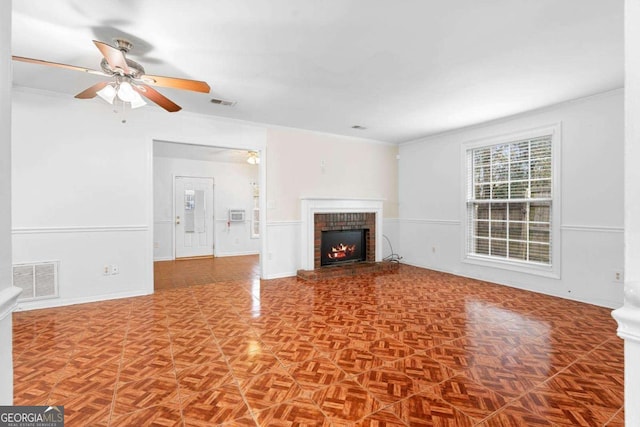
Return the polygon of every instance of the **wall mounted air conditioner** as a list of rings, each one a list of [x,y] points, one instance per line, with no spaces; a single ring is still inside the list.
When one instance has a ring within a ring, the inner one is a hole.
[[[230,209],[229,212],[229,222],[241,222],[245,221],[245,210],[238,210]]]

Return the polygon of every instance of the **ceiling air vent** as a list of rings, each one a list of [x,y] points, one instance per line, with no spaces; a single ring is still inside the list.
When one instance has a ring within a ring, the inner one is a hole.
[[[213,97],[210,101],[211,103],[224,106],[233,106],[237,103],[236,102],[230,101],[214,98]]]

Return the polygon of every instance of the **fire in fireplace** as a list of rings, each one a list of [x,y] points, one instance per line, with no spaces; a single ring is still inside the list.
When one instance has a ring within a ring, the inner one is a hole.
[[[321,266],[332,265],[366,260],[366,229],[322,231],[321,238]]]

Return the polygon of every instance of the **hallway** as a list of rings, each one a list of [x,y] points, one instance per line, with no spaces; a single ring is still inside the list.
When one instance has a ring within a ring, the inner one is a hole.
[[[259,255],[247,255],[245,256],[200,258],[196,259],[185,259],[170,261],[160,261],[154,262],[154,290],[173,289],[219,282],[260,279],[260,268]]]

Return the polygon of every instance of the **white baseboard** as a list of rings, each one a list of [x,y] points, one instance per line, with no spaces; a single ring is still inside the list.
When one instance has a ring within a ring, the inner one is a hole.
[[[155,262],[158,261],[172,261],[176,258],[170,257],[154,257],[153,261]]]
[[[255,255],[259,255],[259,251],[248,251],[242,252],[227,252],[217,253],[213,256],[218,257],[227,257],[238,256]]]
[[[297,272],[282,272],[284,273],[279,273],[275,274],[267,275],[263,278],[266,280],[278,279],[282,278],[295,277],[297,274]]]
[[[25,311],[66,306],[73,305],[98,302],[117,299],[135,297],[149,295],[153,294],[153,291],[149,292],[142,291],[125,292],[113,294],[90,296],[91,297],[69,298],[60,299],[62,298],[26,302],[18,303],[17,308],[13,311]]]
[[[599,299],[590,299],[573,294],[569,295],[547,289],[538,289],[528,286],[523,286],[518,283],[499,281],[494,278],[484,277],[481,275],[474,276],[458,272],[441,269],[436,268],[418,263],[406,262],[404,260],[400,263],[411,266],[454,275],[466,278],[490,283],[536,293],[579,302],[589,304],[596,305],[613,309],[620,307],[621,305],[617,302],[609,300]]]
[[[424,264],[412,262],[404,258],[399,262],[402,264],[434,271],[442,273],[444,273],[461,276],[462,277],[466,277],[457,272],[453,271],[444,269],[435,268],[435,267]]]

